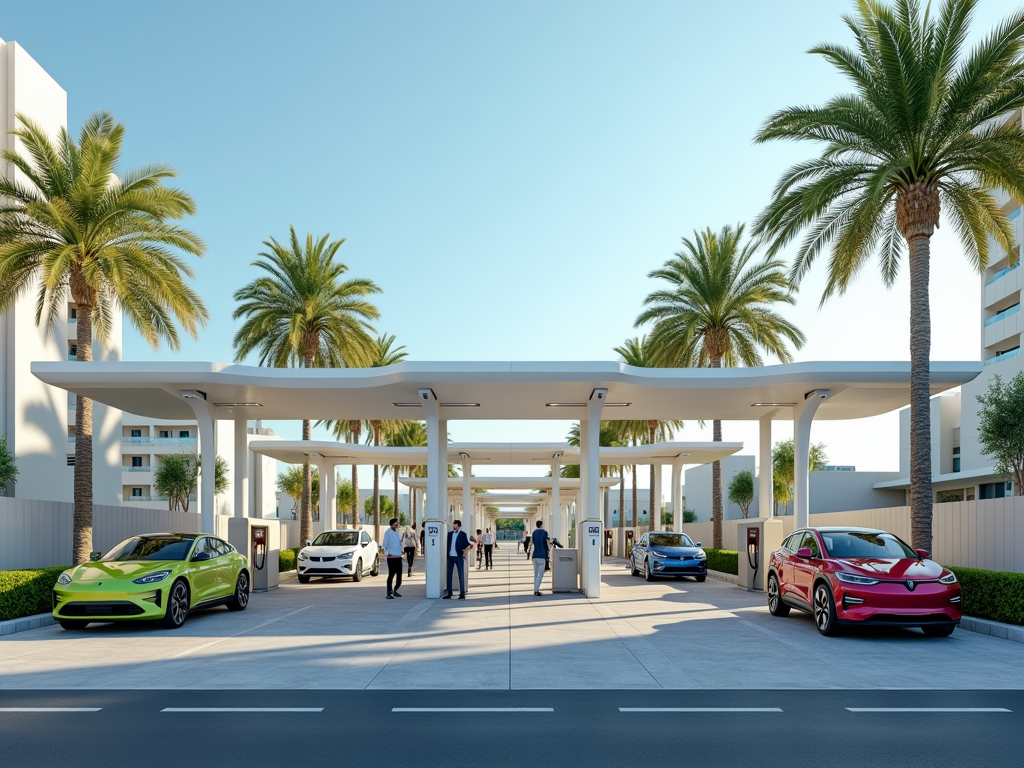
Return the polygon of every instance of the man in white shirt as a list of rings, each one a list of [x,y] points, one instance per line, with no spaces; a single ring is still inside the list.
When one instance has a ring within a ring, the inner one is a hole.
[[[488,527],[482,537],[485,565],[485,569],[491,569],[493,565],[492,559],[492,555],[495,542],[495,538]]]
[[[385,533],[383,539],[383,546],[388,567],[387,590],[386,600],[401,596],[398,591],[402,582],[403,563],[402,559],[403,551],[401,537],[398,532],[398,518],[392,518],[389,522],[389,528]]]

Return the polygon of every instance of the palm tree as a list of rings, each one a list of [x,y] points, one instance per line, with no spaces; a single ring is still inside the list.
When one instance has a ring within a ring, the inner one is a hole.
[[[386,433],[386,445],[393,447],[418,447],[427,445],[427,434],[425,426],[422,422],[410,420],[392,421],[393,428]],[[394,478],[394,487],[396,503],[398,498],[399,489],[398,478],[402,472],[409,474],[414,470],[410,465],[396,465],[389,468]],[[416,512],[414,495],[410,492],[410,519],[412,525],[416,526]]]
[[[266,272],[235,293],[235,300],[240,302],[232,317],[246,319],[234,338],[237,361],[258,350],[260,366],[284,367],[297,364],[303,367],[345,367],[367,362],[373,353],[369,321],[379,317],[379,311],[365,297],[381,290],[369,279],[340,280],[348,267],[334,258],[345,239],[331,241],[328,233],[316,240],[309,233],[302,243],[291,225],[288,244],[281,244],[273,238],[263,243],[267,248],[252,265]],[[308,458],[303,467],[304,482],[301,498],[300,541],[309,540],[311,523],[311,470]],[[311,440],[311,422],[307,419],[302,422],[302,440]]]
[[[395,346],[396,336],[383,334],[377,337],[374,342],[369,367],[384,367],[399,363],[408,356],[404,346]],[[373,466],[373,498],[375,541],[380,541],[380,523],[381,513],[379,483],[380,466],[376,462]],[[388,433],[395,428],[394,423],[371,419],[367,421],[370,431],[367,442],[372,438],[373,445],[380,446],[383,434],[386,429]],[[395,502],[397,510],[397,474],[395,480]]]
[[[36,323],[51,329],[63,316],[70,297],[77,309],[77,361],[93,361],[93,340],[106,343],[114,316],[123,314],[153,349],[163,341],[173,350],[181,348],[176,323],[194,339],[209,316],[199,296],[183,279],[195,276],[181,254],[201,257],[206,247],[197,235],[173,222],[196,212],[192,197],[163,183],[177,174],[167,165],[151,165],[121,173],[119,164],[125,128],[106,113],[100,111],[85,120],[77,144],[62,127],[54,142],[38,124],[19,113],[20,128],[12,131],[26,154],[5,148],[2,158],[21,174],[17,180],[12,173],[0,179],[0,313],[7,311],[25,291],[36,290]],[[73,559],[76,564],[87,560],[92,548],[93,481],[92,474],[92,399],[80,396],[76,410],[74,486]]]
[[[792,360],[786,341],[799,349],[806,338],[793,324],[771,309],[772,304],[795,304],[782,260],[771,257],[751,264],[756,249],[752,243],[743,244],[744,225],[734,227],[724,226],[718,234],[709,229],[694,233],[694,239],[683,238],[683,249],[662,267],[649,273],[649,277],[666,280],[670,287],[650,294],[644,302],[647,308],[638,316],[637,323],[655,322],[648,340],[659,363],[669,367],[761,366],[763,362],[759,347],[785,363]],[[715,460],[712,468],[713,536],[715,548],[721,548],[723,505],[721,463]],[[721,419],[713,420],[713,441],[722,441]]]
[[[646,421],[626,423],[623,427],[625,432],[651,444],[661,440],[671,440],[675,429],[683,429],[683,422],[676,420],[663,421],[655,420],[644,420]],[[613,349],[626,364],[636,367],[659,367],[655,347],[645,337],[627,339],[622,346]],[[648,527],[652,532],[657,526],[656,514],[660,519],[660,503],[655,497],[655,476],[657,469],[656,465],[650,464],[649,493],[650,504],[649,508]]]
[[[820,156],[789,168],[776,187],[772,201],[757,223],[756,232],[771,239],[769,254],[775,254],[805,229],[791,272],[793,282],[801,280],[821,252],[829,251],[829,278],[821,301],[844,292],[872,254],[878,251],[882,282],[889,287],[895,281],[906,247],[910,274],[911,528],[914,547],[932,549],[931,433],[929,407],[931,334],[929,300],[930,238],[939,224],[941,207],[959,236],[966,257],[981,271],[989,263],[989,237],[1006,254],[1013,248],[1013,232],[992,191],[1001,188],[1024,200],[1024,133],[1016,122],[1005,124],[1004,116],[1024,106],[1024,10],[1017,10],[969,52],[964,46],[977,0],[944,0],[937,15],[922,11],[917,0],[896,0],[890,7],[873,0],[861,0],[856,15],[844,17],[856,41],[853,49],[826,43],[813,48],[852,82],[854,92],[833,98],[820,107],[787,108],[770,117],[755,138],[759,143],[780,139],[816,141],[825,145]]]

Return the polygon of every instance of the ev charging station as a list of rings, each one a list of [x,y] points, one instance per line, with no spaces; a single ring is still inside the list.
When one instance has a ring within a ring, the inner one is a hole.
[[[251,580],[251,591],[256,592],[266,591],[279,587],[280,521],[271,519],[231,517],[228,521],[228,542],[239,552],[247,556]]]
[[[780,548],[784,537],[782,521],[775,518],[756,518],[742,521],[738,529],[738,584],[749,591],[765,591],[767,582],[767,568],[771,553]]]
[[[425,528],[424,541],[424,549],[425,571],[438,574],[438,578],[433,582],[427,578],[427,598],[440,598],[446,588],[445,575],[447,556],[446,548],[447,538],[447,524],[445,520],[435,519],[427,519],[423,524]]]
[[[582,521],[578,527],[578,549],[580,557],[580,575],[581,589],[587,596],[591,596],[591,592],[595,587],[599,590],[601,579],[602,542],[603,538],[601,521],[597,519]]]

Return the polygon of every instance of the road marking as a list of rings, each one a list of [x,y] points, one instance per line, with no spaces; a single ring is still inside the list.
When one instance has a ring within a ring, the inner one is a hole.
[[[200,651],[205,650],[215,645],[287,618],[314,606],[306,605],[282,615],[253,626],[244,629],[237,632],[189,649],[173,655],[167,658],[174,659],[181,658]]]
[[[174,713],[258,713],[262,712],[283,713],[309,713],[313,712],[317,713],[322,712],[324,708],[297,708],[275,707],[262,708],[258,707],[201,707],[187,708],[169,707],[161,710],[161,712]]]
[[[1012,710],[1004,708],[973,708],[969,707],[951,708],[926,708],[922,707],[918,708],[856,708],[846,707],[847,711],[858,713],[969,713],[1011,713]]]
[[[554,708],[534,707],[452,707],[420,708],[398,707],[391,710],[394,713],[506,713],[529,712],[554,712]]]
[[[50,712],[57,713],[90,712],[96,712],[101,711],[101,708],[69,707],[1,707],[0,713],[46,713]]]
[[[780,713],[784,711],[781,708],[771,707],[764,708],[754,707],[670,707],[658,708],[648,707],[642,708],[620,707],[619,711],[625,713],[677,712],[686,713],[707,713],[712,712],[735,713]]]

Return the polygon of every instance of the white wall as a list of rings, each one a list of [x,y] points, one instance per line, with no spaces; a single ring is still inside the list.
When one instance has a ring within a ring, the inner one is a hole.
[[[685,470],[686,507],[696,513],[698,521],[710,520],[712,515],[712,464],[705,464]],[[738,472],[745,470],[755,473],[755,460],[753,456],[745,455],[732,455],[722,460],[723,500],[723,519],[742,518],[742,513],[739,506],[728,501],[728,487],[734,475]],[[751,508],[751,516],[756,515],[757,484],[755,478],[755,501]]]

